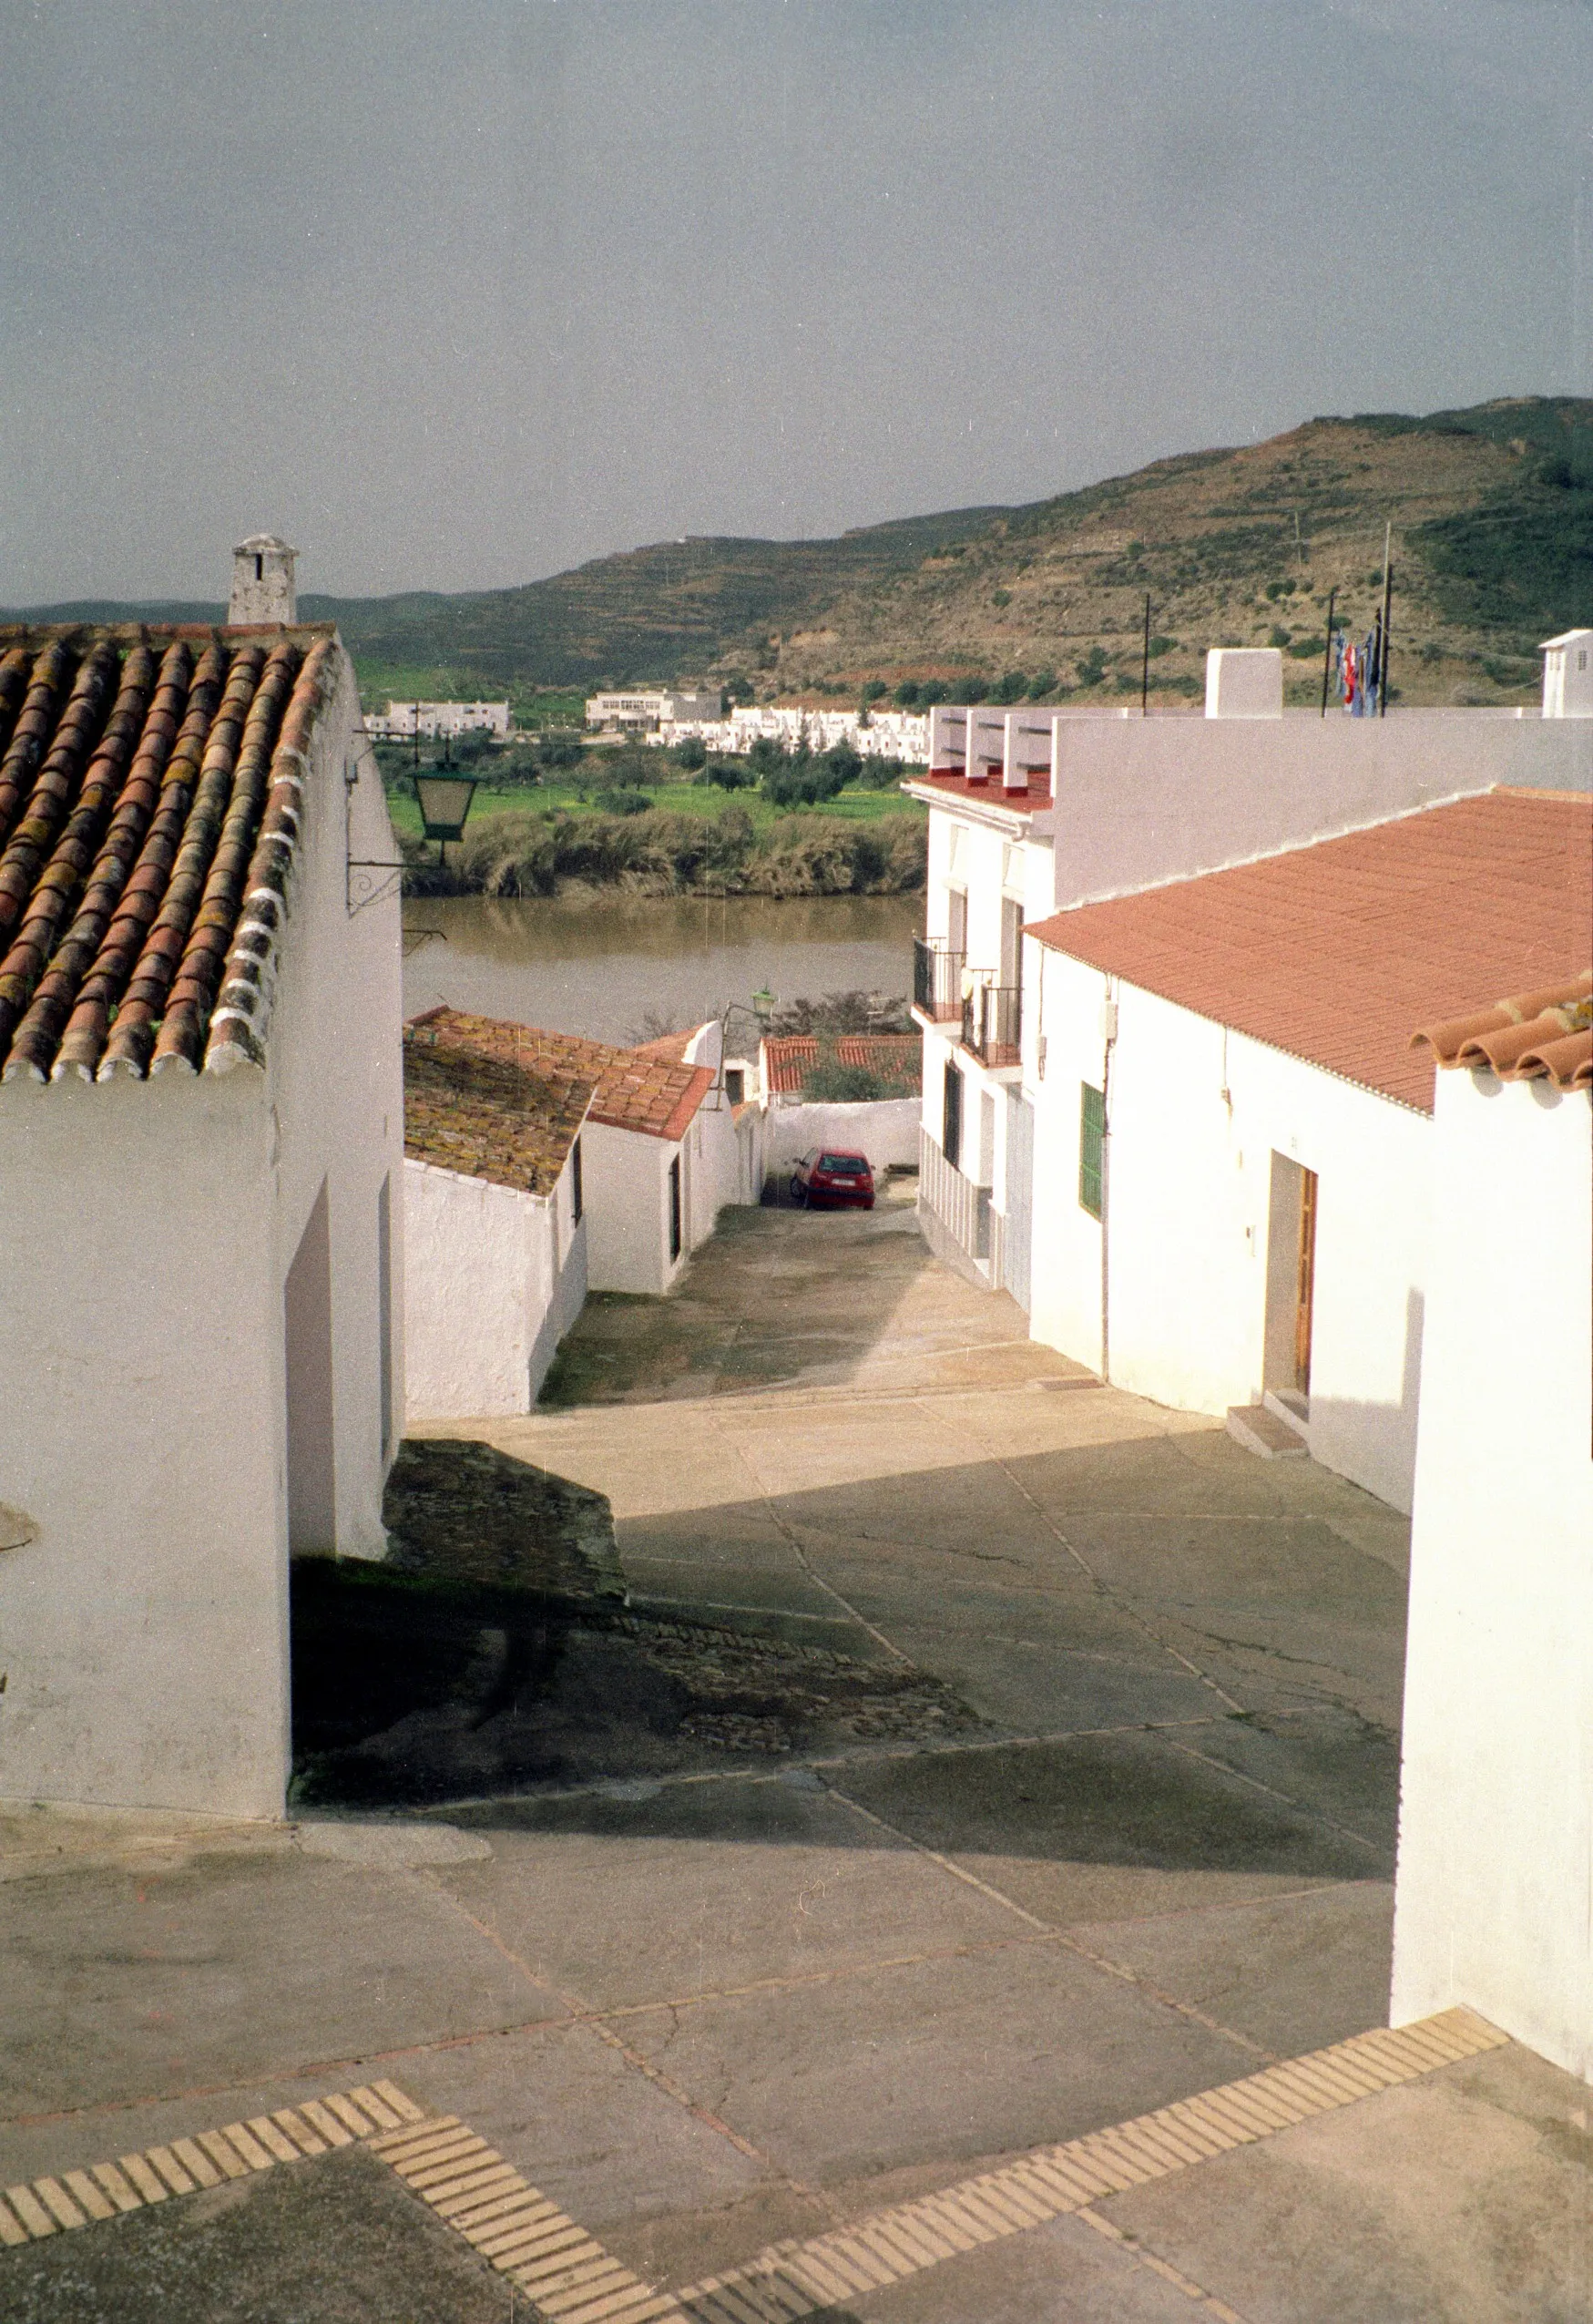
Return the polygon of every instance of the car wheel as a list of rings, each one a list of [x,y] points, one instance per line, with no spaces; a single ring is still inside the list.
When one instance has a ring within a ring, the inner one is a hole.
[[[794,1207],[804,1207],[806,1201],[806,1193],[801,1182],[793,1176],[790,1184],[790,1199]]]

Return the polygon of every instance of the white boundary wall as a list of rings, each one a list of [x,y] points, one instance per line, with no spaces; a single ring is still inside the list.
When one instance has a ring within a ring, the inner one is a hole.
[[[764,1136],[764,1168],[771,1175],[782,1176],[801,1156],[815,1146],[864,1152],[877,1175],[892,1165],[917,1168],[921,1099],[915,1097],[853,1102],[774,1104],[766,1111]]]
[[[1272,1153],[1319,1173],[1309,1441],[1312,1457],[1398,1508],[1410,1508],[1423,1334],[1432,1122],[1427,1117],[1029,942],[1026,988],[1035,1004],[1025,1041],[1046,1049],[1044,1077],[1035,1068],[1034,1206],[1031,1335],[1096,1370],[1102,1368],[1103,1227],[1078,1202],[1081,1083],[1103,1087],[1108,984],[1118,1011],[1108,1089],[1106,1304],[1109,1377],[1116,1384],[1174,1408],[1219,1415],[1262,1392]]]
[[[1593,1460],[1589,1459],[1591,1205],[1588,1098],[1448,1070],[1438,1075],[1429,1321],[1415,1480],[1392,2010],[1395,2026],[1463,2002],[1568,2071],[1593,2081]]]

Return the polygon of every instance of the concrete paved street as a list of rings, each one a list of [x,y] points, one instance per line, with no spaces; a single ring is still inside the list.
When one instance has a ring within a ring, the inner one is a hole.
[[[471,1713],[419,1705],[377,1736],[383,1812],[353,1813],[355,1752],[307,1768],[313,1814],[283,1832],[20,1810],[5,1817],[0,1910],[10,1967],[0,1990],[0,2190],[389,2076],[424,2107],[458,2115],[637,2278],[673,2290],[1050,2145],[1136,2117],[1386,2022],[1404,1599],[1404,1521],[1311,1463],[1257,1461],[1209,1420],[1152,1408],[1026,1340],[1020,1314],[933,1262],[898,1192],[870,1217],[732,1212],[670,1303],[594,1299],[533,1417],[448,1429],[608,1499],[630,1609],[571,1617],[522,1668],[484,1623]],[[1261,2324],[1585,2319],[1593,2309],[1588,2091],[1506,2044],[836,2303],[834,2324],[1039,2324],[1214,2315]],[[332,2156],[0,2255],[0,2318],[507,2318],[510,2287],[371,2160]]]

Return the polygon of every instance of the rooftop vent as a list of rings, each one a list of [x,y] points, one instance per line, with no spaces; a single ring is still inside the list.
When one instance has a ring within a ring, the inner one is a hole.
[[[298,552],[278,537],[262,535],[250,537],[233,549],[234,565],[228,619],[231,626],[291,625],[297,617],[294,565]]]

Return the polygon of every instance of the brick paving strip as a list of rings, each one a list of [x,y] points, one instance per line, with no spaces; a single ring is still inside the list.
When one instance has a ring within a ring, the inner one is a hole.
[[[1506,2043],[1507,2037],[1464,2007],[1394,2031],[1377,2029],[1099,2132],[1030,2153],[1012,2164],[812,2238],[773,2245],[740,2268],[669,2294],[629,2271],[455,2116],[430,2116],[387,2080],[93,2166],[5,2189],[0,2200],[0,2243],[14,2247],[358,2142],[388,2164],[406,2186],[523,2290],[551,2324],[787,2324],[904,2279],[971,2249],[1069,2214],[1121,2240],[1093,2204]],[[1201,2301],[1219,2324],[1233,2313],[1150,2255],[1133,2255]]]
[[[1106,2130],[1031,2153],[1013,2164],[807,2241],[774,2245],[740,2268],[686,2288],[674,2296],[687,2324],[786,2324],[885,2288],[968,2250],[1065,2215],[1078,2215],[1116,2242],[1121,2232],[1090,2208],[1093,2204],[1460,2061],[1505,2045],[1508,2037],[1464,2008],[1394,2031],[1374,2030]],[[1233,2312],[1137,2246],[1132,2256],[1198,2299],[1220,2323]]]

